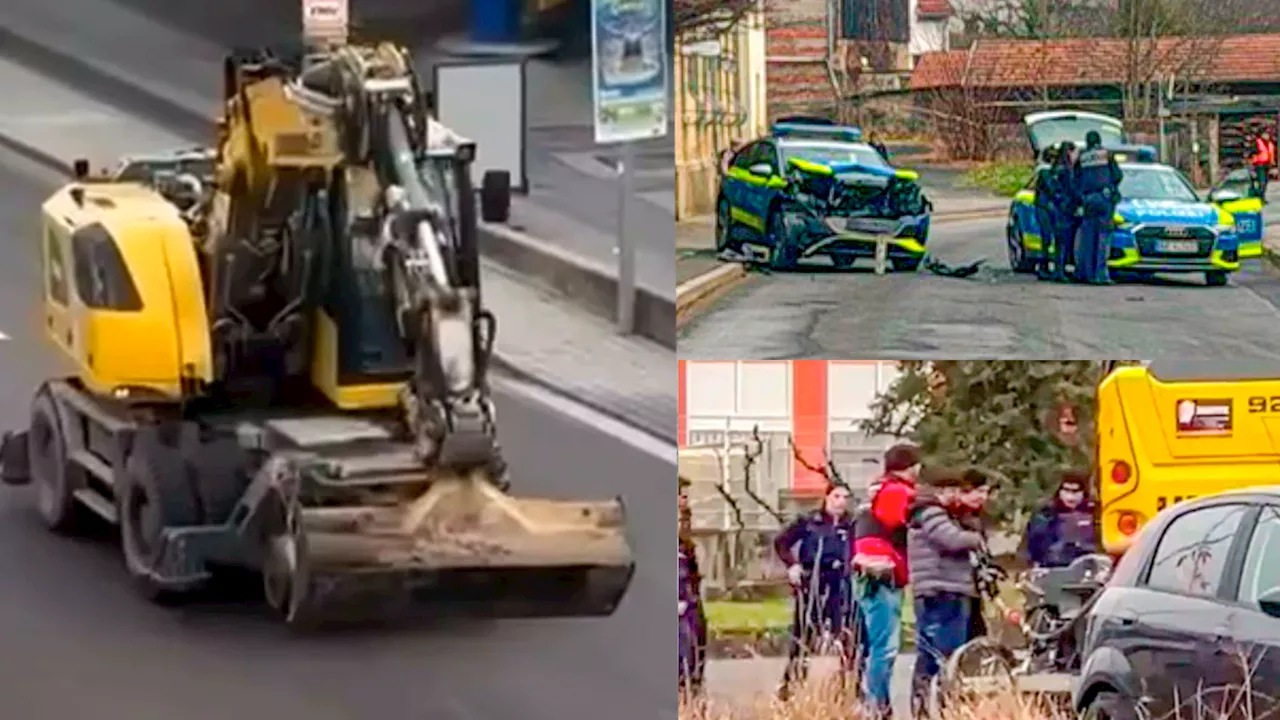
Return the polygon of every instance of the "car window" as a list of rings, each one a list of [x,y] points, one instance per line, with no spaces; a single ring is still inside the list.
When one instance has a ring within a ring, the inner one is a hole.
[[[1195,510],[1175,518],[1165,531],[1156,547],[1153,563],[1146,584],[1150,588],[1185,594],[1208,597],[1216,594],[1220,585],[1231,545],[1246,510],[1246,505],[1224,505]]]
[[[783,146],[784,155],[789,159],[794,158],[825,165],[832,165],[852,162],[869,167],[887,169],[891,167],[879,153],[869,145],[863,144],[829,143],[788,143]]]
[[[1280,589],[1280,507],[1266,505],[1262,510],[1248,547],[1237,599],[1242,603],[1259,609],[1258,598],[1271,594]]]
[[[731,161],[730,166],[736,168],[746,170],[753,164],[752,159],[761,144],[757,142],[749,145],[743,148],[735,155]]]
[[[1128,199],[1157,200],[1169,200],[1187,202],[1199,202],[1195,192],[1181,177],[1175,170],[1153,166],[1129,166],[1123,167],[1123,176],[1120,186],[1121,196]]]
[[[774,145],[768,142],[762,142],[758,144],[755,154],[753,156],[753,164],[767,164],[771,169],[773,174],[777,174],[778,170],[777,164],[776,151]]]

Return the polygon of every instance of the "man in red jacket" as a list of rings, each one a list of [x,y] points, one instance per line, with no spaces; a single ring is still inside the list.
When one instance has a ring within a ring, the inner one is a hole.
[[[1255,183],[1259,197],[1265,200],[1271,167],[1276,163],[1274,142],[1266,130],[1256,136],[1254,140],[1251,161],[1255,175]]]
[[[892,718],[890,687],[894,663],[900,648],[900,628],[903,591],[909,579],[906,552],[908,512],[915,500],[921,458],[919,448],[910,444],[900,444],[889,448],[884,457],[884,475],[871,485],[868,502],[856,517],[853,566],[858,579],[857,600],[865,634],[865,668],[863,674],[863,694],[872,718]]]

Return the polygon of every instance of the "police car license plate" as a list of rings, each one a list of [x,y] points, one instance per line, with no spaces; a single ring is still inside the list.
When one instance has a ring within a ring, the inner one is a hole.
[[[1199,242],[1192,240],[1161,240],[1158,244],[1159,251],[1164,253],[1185,254],[1196,253],[1199,249]]]

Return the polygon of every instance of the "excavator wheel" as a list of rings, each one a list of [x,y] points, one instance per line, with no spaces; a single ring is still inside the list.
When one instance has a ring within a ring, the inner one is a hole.
[[[31,423],[27,438],[30,474],[37,490],[37,509],[45,525],[58,534],[73,534],[80,526],[85,513],[73,495],[76,469],[69,461],[66,439],[51,393],[42,389],[33,400]]]
[[[186,481],[186,471],[180,452],[163,444],[155,427],[144,427],[137,432],[124,472],[117,482],[121,544],[126,568],[139,594],[150,601],[159,604],[173,604],[184,599],[200,587],[189,583],[168,582],[159,576],[157,567],[162,556],[162,532],[165,527],[190,525],[198,522],[197,504],[191,488]]]
[[[482,180],[480,195],[481,216],[483,221],[489,223],[504,223],[508,221],[510,216],[511,194],[511,177],[508,171],[490,171],[484,173]]]

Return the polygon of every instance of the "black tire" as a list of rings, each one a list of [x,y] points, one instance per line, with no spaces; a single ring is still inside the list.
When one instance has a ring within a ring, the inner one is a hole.
[[[1220,287],[1228,285],[1229,276],[1226,271],[1216,270],[1211,271],[1206,271],[1205,276],[1207,285],[1211,287]]]
[[[484,172],[481,184],[480,196],[481,218],[485,223],[506,223],[510,217],[511,195],[511,177],[508,171],[491,171]]]
[[[1013,225],[1009,225],[1007,232],[1006,243],[1010,266],[1015,273],[1023,274],[1032,272],[1036,266],[1036,261],[1028,259],[1025,251],[1021,232]]]
[[[894,272],[916,272],[919,268],[923,259],[920,256],[915,258],[909,258],[889,259]]]
[[[721,253],[729,249],[737,249],[731,239],[733,224],[730,205],[727,199],[722,197],[717,204],[715,231],[715,245],[717,252]]]
[[[780,210],[772,210],[766,220],[766,233],[773,235],[773,246],[769,259],[770,268],[774,270],[787,270],[792,269],[797,265],[796,248],[788,240],[785,223],[785,212]]]
[[[30,475],[37,494],[36,503],[39,514],[46,527],[55,533],[67,535],[73,534],[83,525],[84,511],[74,497],[79,471],[69,462],[67,444],[62,424],[51,393],[42,389],[34,398],[31,411],[31,422],[27,437]]]
[[[1080,720],[1137,720],[1140,716],[1137,706],[1134,702],[1127,700],[1120,694],[1113,691],[1100,691],[1094,695],[1081,712]]]
[[[186,468],[179,452],[161,443],[154,428],[144,428],[138,432],[124,471],[118,480],[116,491],[120,522],[121,547],[126,569],[138,593],[151,602],[168,605],[179,602],[200,588],[203,583],[173,583],[158,578],[154,573],[160,558],[160,535],[165,527],[191,525],[198,522],[198,505],[191,487],[186,481]]]
[[[986,636],[973,639],[960,647],[945,661],[942,673],[942,687],[946,695],[961,695],[997,693],[1013,689],[1013,672],[1016,662],[1009,650]]]

